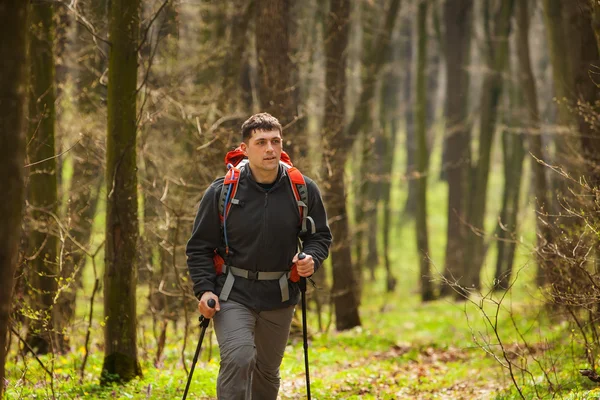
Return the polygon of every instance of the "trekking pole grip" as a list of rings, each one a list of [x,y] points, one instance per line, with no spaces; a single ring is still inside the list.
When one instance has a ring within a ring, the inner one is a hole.
[[[298,282],[300,290],[303,292],[305,292],[307,287],[307,279],[304,277],[300,277],[300,281]],[[300,252],[298,255],[298,260],[301,260],[306,258],[306,254],[304,252]]]
[[[210,318],[205,318],[202,314],[199,318],[200,323],[201,327],[207,327],[210,321]],[[213,308],[217,305],[216,304],[215,300],[211,298],[207,301],[207,305],[211,308]]]

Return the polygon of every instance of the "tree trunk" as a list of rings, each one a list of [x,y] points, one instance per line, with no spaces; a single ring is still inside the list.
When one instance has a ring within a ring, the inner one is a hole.
[[[370,173],[368,179],[368,192],[366,201],[367,223],[367,245],[366,263],[372,271],[373,276],[376,268],[379,264],[380,257],[378,240],[380,232],[379,215],[379,204],[382,194],[382,179],[384,175],[384,168],[385,142],[383,129],[380,124],[380,120],[378,119],[373,121],[373,150],[369,165]]]
[[[0,77],[0,153],[0,169],[5,175],[0,181],[0,191],[6,197],[0,204],[0,239],[0,281],[2,285],[0,292],[0,398],[4,398],[5,368],[8,334],[11,324],[10,317],[13,291],[14,273],[16,269],[24,199],[24,167],[26,131],[27,77],[26,59],[28,16],[29,4],[21,0],[9,0],[0,4],[0,55],[3,65]]]
[[[108,44],[91,35],[83,24],[77,22],[76,27],[75,49],[77,62],[70,61],[77,88],[78,109],[85,113],[92,113],[103,107],[103,103],[106,98],[106,78],[105,74],[108,60],[107,59],[109,48]],[[107,38],[107,30],[108,0],[88,0],[80,2],[81,12],[94,27],[96,35],[103,38]]]
[[[110,21],[110,32],[111,48],[109,60],[107,159],[106,179],[107,185],[106,238],[104,287],[105,329],[105,354],[101,380],[104,384],[114,381],[129,381],[142,373],[137,356],[136,333],[136,264],[138,235],[136,157],[136,137],[137,127],[136,104],[137,82],[137,60],[140,0],[113,0],[111,4]]]
[[[470,145],[470,128],[467,121],[468,114],[469,78],[468,68],[470,59],[471,37],[473,14],[473,0],[447,0],[445,4],[444,13],[446,32],[444,45],[446,66],[446,101],[445,105],[446,127],[446,149],[448,192],[447,242],[446,249],[444,277],[444,283],[441,288],[441,294],[445,296],[454,293],[457,298],[465,296],[458,286],[454,292],[454,284],[461,284],[466,274],[466,261],[465,257],[466,237],[466,227],[464,222],[466,210],[466,200],[469,166],[471,162]]]
[[[468,197],[472,202],[468,210],[468,222],[477,232],[469,236],[467,258],[469,265],[466,282],[467,288],[479,289],[481,268],[485,257],[484,243],[485,231],[485,220],[489,172],[491,160],[491,152],[495,134],[499,101],[502,93],[503,83],[502,73],[507,65],[511,16],[515,0],[502,0],[499,6],[497,15],[493,17],[488,13],[484,18],[489,18],[487,23],[495,22],[493,32],[487,30],[487,66],[490,72],[484,79],[481,96],[481,114],[480,118],[478,158],[473,168],[474,177],[470,193]],[[486,2],[485,9],[489,8],[490,4]]]
[[[524,138],[523,133],[512,133],[506,130],[502,135],[504,167],[504,184],[502,204],[498,226],[496,230],[498,254],[497,255],[494,285],[495,289],[507,290],[510,286],[512,275],[512,267],[514,260],[518,230],[519,197],[521,186],[523,163],[525,155]],[[512,121],[519,120],[514,111],[510,117]],[[515,127],[515,122],[507,121],[507,125]],[[515,112],[521,105],[516,105],[512,107]]]
[[[520,84],[513,84],[519,79],[511,79],[507,85],[506,95],[508,104],[504,111],[504,125],[509,128],[501,132],[503,158],[504,182],[501,211],[496,229],[497,253],[495,276],[493,286],[495,290],[507,290],[511,285],[514,256],[516,250],[519,224],[518,225],[519,202],[522,179],[523,163],[525,156],[523,125],[525,125],[525,113],[521,112],[524,108],[523,94]],[[514,76],[514,68],[511,68],[510,76]]]
[[[562,134],[563,130],[569,133],[577,132],[582,137],[590,137],[588,130],[589,124],[578,119],[579,115],[574,109],[586,103],[588,99],[594,100],[596,88],[588,74],[589,60],[598,60],[597,48],[589,14],[585,15],[579,7],[579,2],[562,2],[555,0],[544,0],[543,4],[546,29],[550,48],[555,96],[558,100],[558,122],[562,130],[555,136],[556,158],[553,162],[572,176],[580,176],[585,174],[585,166],[580,163],[582,150],[582,141],[571,140],[571,136]],[[546,272],[547,281],[552,284],[553,293],[560,304],[573,295],[578,296],[587,286],[587,273],[579,268],[585,261],[591,238],[584,234],[586,229],[581,218],[555,218],[550,222],[554,241],[550,247],[549,259],[553,261]],[[578,210],[584,206],[581,202],[583,198],[580,185],[573,185],[566,179],[559,177],[554,185],[557,192],[556,207],[563,212],[563,205]]]
[[[600,3],[595,0],[589,0],[592,14],[591,13],[592,19],[592,26],[596,40],[597,51],[600,53]]]
[[[550,56],[552,67],[555,97],[558,101],[557,105],[558,113],[558,123],[562,129],[570,131],[577,125],[576,118],[570,108],[573,102],[574,76],[572,55],[571,43],[578,41],[579,36],[569,37],[569,33],[576,33],[569,30],[566,19],[570,14],[566,3],[556,0],[543,0],[545,22],[550,50]],[[574,160],[580,152],[578,148],[562,134],[558,133],[555,137],[557,153],[555,162],[570,172],[575,172]],[[554,188],[564,193],[567,191],[566,181],[559,179]]]
[[[147,253],[144,259],[148,265],[149,279],[148,278],[149,290],[148,299],[154,322],[171,320],[176,321],[179,315],[178,311],[183,307],[178,287],[178,278],[177,273],[173,266],[173,260],[170,252],[177,240],[175,218],[168,214],[177,214],[177,212],[172,213],[168,206],[163,205],[160,199],[165,190],[160,173],[160,168],[152,160],[148,153],[143,153],[143,167],[141,171],[144,178],[144,225],[147,239],[144,244]],[[162,121],[158,123],[168,129],[168,121]],[[175,193],[176,189],[170,189],[169,193],[172,197],[176,197]],[[191,153],[184,156],[191,158]]]
[[[379,223],[378,216],[378,204],[381,197],[381,176],[383,172],[382,131],[379,118],[375,117],[381,105],[378,101],[382,98],[378,94],[381,90],[381,81],[377,77],[370,82],[372,93],[372,99],[366,105],[358,104],[363,111],[359,124],[360,150],[360,162],[355,163],[358,169],[354,176],[359,190],[355,190],[357,231],[356,236],[358,256],[355,263],[357,272],[365,269],[369,271],[371,280],[375,280],[375,271],[379,263],[378,244]],[[362,42],[363,50],[372,48],[377,38],[376,34],[379,22],[385,11],[383,6],[384,2],[377,3],[366,3],[362,5],[363,38]],[[374,67],[373,63],[377,61],[368,56],[363,56],[362,67],[362,77]],[[387,59],[380,61],[386,63]]]
[[[57,308],[59,314],[67,326],[71,324],[75,315],[77,300],[76,291],[82,287],[81,278],[83,269],[87,260],[86,251],[90,243],[94,219],[104,178],[96,172],[103,168],[104,150],[104,139],[97,136],[102,133],[94,126],[80,137],[80,140],[69,153],[73,162],[67,213],[69,217],[69,234],[76,242],[69,239],[65,240],[64,259],[60,276],[67,287],[63,288],[57,300]],[[108,45],[100,40],[93,38],[82,24],[77,23],[75,29],[76,33],[73,48],[68,50],[75,53],[73,59],[78,61],[68,61],[68,70],[77,88],[76,100],[78,112],[88,119],[97,120],[97,112],[104,110],[103,100],[106,96],[105,86],[100,82],[107,63],[105,56],[108,51]],[[107,0],[86,0],[79,3],[80,11],[94,27],[96,35],[107,38]],[[61,335],[61,340],[67,349],[69,346],[69,335]],[[103,128],[105,123],[99,122]]]
[[[358,301],[356,297],[356,287],[354,278],[348,234],[349,225],[346,210],[346,197],[344,175],[344,167],[347,155],[342,145],[344,143],[343,130],[345,113],[346,63],[349,29],[350,4],[349,0],[330,0],[330,11],[327,17],[327,36],[330,40],[326,42],[326,87],[327,91],[323,131],[325,164],[329,163],[338,167],[332,169],[329,179],[329,186],[325,193],[325,197],[331,224],[332,233],[336,238],[331,251],[333,274],[332,298],[335,305],[336,326],[337,330],[345,330],[350,329],[361,324],[358,312]]]
[[[28,202],[31,206],[31,231],[29,235],[29,253],[35,256],[30,265],[30,274],[34,295],[32,308],[38,313],[31,322],[26,341],[37,354],[46,354],[53,351],[53,336],[61,327],[57,319],[57,311],[54,306],[57,289],[57,275],[61,266],[58,257],[58,233],[55,218],[57,214],[57,174],[55,152],[55,70],[53,50],[54,33],[53,14],[53,6],[49,3],[32,4],[30,22],[29,50],[31,57],[30,69],[31,77],[29,108],[30,121],[27,148],[28,162],[33,165],[29,168]]]
[[[407,184],[408,188],[405,202],[402,214],[404,218],[411,218],[415,216],[417,206],[416,201],[417,185],[415,177],[416,163],[416,147],[415,120],[413,103],[414,95],[413,73],[414,65],[413,47],[414,27],[413,20],[405,21],[403,31],[406,39],[404,56],[406,65],[404,79],[404,88],[403,92],[404,96],[405,112],[406,140],[405,144],[406,152],[406,165],[405,174],[407,177]]]
[[[297,65],[291,60],[288,28],[292,22],[290,16],[290,0],[256,0],[256,18],[255,22],[256,36],[256,47],[259,79],[258,92],[262,110],[270,113],[279,119],[284,129],[283,135],[286,150],[295,164],[302,170],[305,162],[307,144],[305,134],[298,129],[298,110],[296,102],[297,83],[291,79],[299,75],[295,72]]]
[[[388,60],[389,64],[386,73],[383,78],[381,98],[380,116],[381,124],[383,130],[382,137],[383,170],[381,194],[383,211],[382,228],[384,265],[386,273],[386,292],[394,292],[397,281],[393,273],[390,258],[390,245],[392,221],[391,194],[395,154],[398,133],[400,129],[401,113],[400,101],[402,92],[402,68],[411,63],[401,61],[403,46],[400,29],[397,28],[392,37],[392,49]]]
[[[81,279],[83,268],[87,260],[86,252],[89,246],[92,233],[94,219],[100,195],[103,177],[96,172],[102,168],[102,160],[103,156],[100,152],[102,147],[95,142],[90,135],[85,135],[77,145],[71,150],[73,159],[73,173],[69,193],[68,208],[70,235],[75,241],[67,239],[65,243],[65,255],[61,273],[62,283],[68,286],[61,290],[61,294],[57,300],[57,311],[67,327],[72,322],[76,311],[77,290],[82,286]],[[65,348],[69,348],[69,335],[61,335],[61,340]],[[84,246],[82,250],[78,245]]]
[[[416,211],[416,241],[420,267],[420,290],[422,302],[430,301],[435,298],[430,267],[430,260],[427,223],[427,180],[428,166],[427,131],[427,88],[426,75],[427,45],[427,20],[428,0],[422,0],[418,5],[417,28],[418,43],[417,54],[417,73],[415,109],[416,121],[416,164],[418,177],[417,182]]]
[[[218,100],[219,108],[222,112],[228,112],[232,104],[235,111],[237,105],[243,109],[248,107],[248,101],[251,97],[250,88],[242,81],[247,77],[244,73],[248,66],[248,56],[245,51],[249,43],[248,37],[248,30],[256,4],[255,0],[237,0],[233,2],[224,2],[222,6],[229,5],[231,8],[228,13],[228,20],[230,33],[228,44],[231,50],[225,56],[222,73],[222,89]],[[232,99],[234,93],[239,93],[240,99]]]
[[[375,272],[379,259],[377,239],[379,230],[378,211],[378,201],[381,197],[381,186],[380,181],[382,173],[383,154],[382,143],[382,133],[378,127],[378,123],[369,118],[369,121],[365,121],[365,127],[370,127],[361,134],[360,160],[357,164],[359,170],[355,172],[354,176],[359,183],[355,192],[356,203],[355,212],[356,228],[355,239],[357,256],[355,262],[355,271],[360,272],[368,270],[372,281],[375,281]]]
[[[520,199],[521,179],[523,168],[523,163],[525,155],[524,138],[523,134],[518,134],[513,137],[513,158],[515,164],[511,175],[515,178],[515,186],[512,191],[509,200],[509,208],[507,224],[512,227],[514,232],[510,242],[506,243],[506,253],[504,261],[502,277],[499,281],[501,288],[508,289],[511,284],[513,273],[513,267],[515,259],[515,255],[518,242],[517,238],[519,226],[518,223]]]
[[[352,119],[348,126],[345,142],[343,148],[348,149],[356,139],[359,133],[363,123],[367,119],[370,109],[370,105],[375,93],[375,84],[386,59],[385,57],[389,52],[389,45],[397,17],[400,6],[400,0],[391,0],[385,15],[384,27],[380,31],[370,50],[364,57],[370,61],[367,70],[364,74],[361,86],[362,90]]]
[[[390,258],[390,244],[392,221],[391,196],[392,176],[394,161],[394,156],[396,145],[398,132],[400,128],[400,118],[398,112],[398,98],[399,90],[396,91],[392,89],[399,89],[398,85],[400,82],[399,77],[392,75],[387,81],[392,90],[388,93],[384,95],[384,99],[389,99],[389,102],[384,100],[385,108],[389,108],[382,117],[382,122],[384,125],[384,141],[383,145],[385,149],[384,153],[386,170],[382,186],[383,212],[383,225],[382,229],[383,241],[383,251],[384,265],[386,273],[386,292],[394,292],[397,282],[393,273]]]
[[[536,277],[536,281],[539,286],[543,285],[545,281],[543,272],[547,267],[545,247],[552,242],[551,231],[548,223],[548,208],[551,203],[548,191],[548,184],[545,173],[546,167],[536,160],[546,160],[546,155],[543,149],[542,138],[540,127],[540,117],[536,84],[530,57],[529,34],[529,18],[528,1],[523,0],[517,3],[517,51],[520,68],[519,79],[523,92],[525,104],[528,114],[529,133],[527,137],[530,153],[536,158],[531,161],[533,175],[537,217],[536,221],[537,241],[536,257],[538,266]]]
[[[370,164],[368,161],[373,154],[373,144],[370,140],[369,135],[364,131],[360,133],[355,145],[354,160],[352,162],[353,176],[357,178],[352,180],[354,199],[354,234],[351,236],[356,257],[354,259],[354,271],[356,272],[358,281],[358,287],[362,288],[363,271],[367,265],[371,281],[375,279],[374,270],[374,266],[367,264],[366,257],[368,250],[365,240],[369,235],[368,201]]]
[[[576,97],[579,102],[577,117],[582,153],[586,161],[583,173],[588,176],[587,183],[594,188],[600,188],[600,125],[597,118],[600,113],[598,82],[596,78],[598,69],[599,51],[594,45],[597,37],[593,28],[597,29],[596,20],[600,5],[595,4],[594,8],[582,5],[574,8],[575,20],[570,26],[574,30],[580,33],[580,46],[574,46],[578,50],[575,54],[573,73],[574,73],[574,88]]]

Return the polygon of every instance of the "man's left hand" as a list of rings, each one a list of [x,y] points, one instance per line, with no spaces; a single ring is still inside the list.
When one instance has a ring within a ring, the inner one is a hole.
[[[296,254],[293,259],[292,262],[296,264],[299,276],[304,277],[309,277],[313,275],[315,271],[315,265],[313,257],[307,253],[305,259],[298,259],[298,254]]]

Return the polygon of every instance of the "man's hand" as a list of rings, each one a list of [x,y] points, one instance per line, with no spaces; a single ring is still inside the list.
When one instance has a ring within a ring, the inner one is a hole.
[[[214,293],[210,292],[205,292],[202,296],[198,304],[198,310],[204,317],[209,319],[214,316],[215,312],[220,311],[220,305],[218,297]],[[214,299],[215,303],[215,307],[213,308],[209,307],[207,303],[209,299]]]
[[[309,277],[313,275],[315,271],[314,265],[314,261],[312,256],[307,253],[305,259],[299,259],[297,253],[293,258],[292,262],[296,264],[298,273],[299,276],[304,277]]]

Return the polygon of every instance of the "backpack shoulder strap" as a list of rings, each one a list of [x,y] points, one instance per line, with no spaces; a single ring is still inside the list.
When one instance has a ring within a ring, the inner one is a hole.
[[[228,164],[228,171],[225,176],[218,205],[219,209],[219,216],[222,224],[224,223],[229,213],[232,204],[238,204],[239,202],[235,197],[237,190],[241,172],[247,163],[242,161],[238,166],[233,166],[232,164]]]
[[[219,216],[222,224],[224,222],[228,214],[231,207],[232,201],[235,197],[239,181],[240,170],[235,167],[231,167],[225,176],[221,191],[219,202],[218,204],[219,208]]]
[[[227,255],[229,251],[226,223],[227,225],[227,219],[232,204],[237,204],[240,202],[235,197],[238,187],[241,171],[245,165],[245,163],[238,167],[228,164],[228,171],[225,176],[218,205],[219,211],[219,216],[221,223],[225,244],[225,251]]]
[[[315,225],[313,220],[308,214],[308,189],[303,174],[295,167],[290,167],[286,170],[288,175],[294,196],[296,200],[300,215],[302,228],[300,232],[305,233],[308,231],[308,222],[310,222],[311,228],[311,233],[315,233]]]

